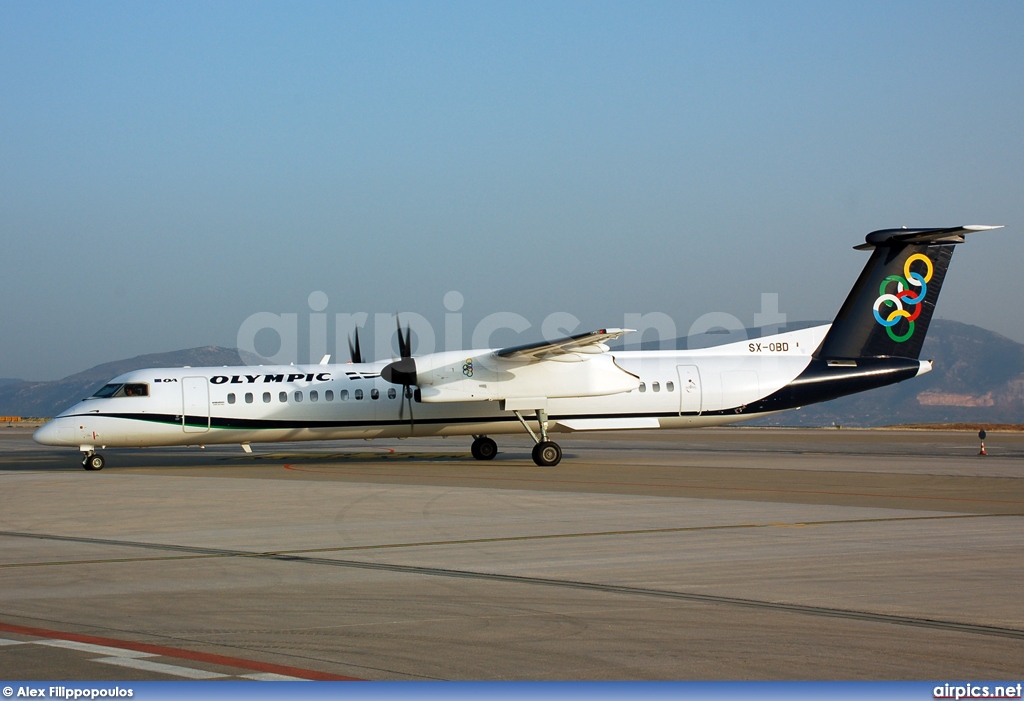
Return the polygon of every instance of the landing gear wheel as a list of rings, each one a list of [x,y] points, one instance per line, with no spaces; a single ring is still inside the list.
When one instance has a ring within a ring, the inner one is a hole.
[[[542,441],[535,445],[532,452],[532,456],[535,463],[539,466],[554,466],[558,464],[562,457],[562,451],[558,444],[551,441]]]
[[[87,455],[83,461],[83,466],[85,470],[95,471],[102,470],[105,464],[104,458],[98,454],[93,454],[91,455]]]
[[[474,440],[471,447],[471,452],[474,458],[478,460],[490,460],[494,458],[497,453],[497,445],[495,441],[489,437],[483,436]]]

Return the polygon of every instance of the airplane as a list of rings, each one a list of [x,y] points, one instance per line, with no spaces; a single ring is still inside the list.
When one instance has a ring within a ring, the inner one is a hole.
[[[398,328],[399,359],[363,362],[357,337],[349,344],[353,362],[342,364],[145,369],[124,373],[39,428],[32,438],[42,445],[78,447],[86,470],[102,470],[106,461],[96,448],[238,444],[249,454],[253,443],[292,441],[472,435],[471,455],[478,460],[492,460],[499,450],[491,435],[527,433],[535,442],[531,457],[538,466],[557,466],[563,451],[550,435],[578,431],[704,427],[729,424],[900,382],[932,370],[932,361],[918,359],[954,249],[970,233],[1003,227],[973,225],[945,228],[904,228],[873,231],[854,249],[871,251],[870,258],[832,323],[696,350],[612,351],[607,344],[630,330],[609,328],[548,341],[503,348],[450,351],[412,356],[410,330]]]

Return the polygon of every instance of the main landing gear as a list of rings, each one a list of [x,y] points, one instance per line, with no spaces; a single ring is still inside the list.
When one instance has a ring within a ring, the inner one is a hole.
[[[91,450],[87,450],[83,458],[82,465],[85,470],[94,471],[102,470],[105,464],[105,460],[103,456]]]
[[[519,410],[512,411],[535,442],[532,452],[533,461],[539,466],[545,467],[558,465],[562,457],[562,451],[558,443],[548,440],[547,429],[547,415],[545,410],[539,408],[536,412],[539,429],[539,435],[533,431]],[[484,435],[475,436],[471,449],[472,456],[479,460],[492,460],[497,453],[497,446],[494,440]]]
[[[474,458],[478,460],[490,460],[494,458],[497,453],[497,445],[494,440],[486,436],[475,436],[471,448],[471,452]]]
[[[536,412],[540,432],[539,436],[532,430],[519,411],[513,412],[536,443],[532,451],[532,458],[537,466],[556,466],[562,458],[562,450],[558,444],[547,439],[547,415],[545,410],[539,408]]]
[[[530,430],[531,434],[537,442],[532,451],[532,457],[537,466],[554,466],[560,462],[562,455],[561,449],[558,444],[548,440],[539,440]],[[497,445],[494,440],[486,436],[476,436],[471,447],[471,453],[476,460],[492,460],[497,453]],[[542,434],[546,434],[546,428],[542,428]]]
[[[536,444],[532,451],[532,457],[535,463],[539,466],[555,466],[561,461],[562,453],[560,446],[556,443],[551,441],[541,441]]]

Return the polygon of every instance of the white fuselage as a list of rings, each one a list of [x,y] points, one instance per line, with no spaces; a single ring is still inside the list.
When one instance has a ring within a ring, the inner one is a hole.
[[[500,401],[416,402],[403,398],[403,388],[379,377],[388,361],[356,364],[147,369],[124,373],[110,383],[146,387],[144,395],[85,398],[40,428],[34,436],[39,443],[81,448],[232,444],[286,441],[526,433],[521,421]],[[823,326],[700,350],[609,352],[617,366],[640,379],[634,390],[599,396],[552,398],[545,401],[549,431],[675,428],[733,423],[757,417],[742,408],[772,394],[801,375],[830,326]],[[492,351],[466,351],[467,357],[484,356]]]

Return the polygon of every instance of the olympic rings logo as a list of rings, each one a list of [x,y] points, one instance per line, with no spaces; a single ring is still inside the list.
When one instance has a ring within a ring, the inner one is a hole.
[[[473,362],[472,358],[467,358],[462,368],[464,376],[472,378],[473,374]]]
[[[901,343],[911,339],[915,329],[914,321],[919,317],[924,299],[927,293],[927,284],[932,278],[934,270],[931,260],[923,254],[918,253],[908,257],[904,267],[904,276],[890,275],[883,280],[879,288],[879,297],[874,301],[873,310],[875,320],[886,329],[889,336],[893,341]],[[908,321],[908,330],[902,335],[896,334],[893,329],[901,318]],[[924,262],[925,272],[924,276],[911,270],[912,264],[918,261]],[[892,293],[887,291],[890,283],[896,283],[896,292]],[[880,309],[884,304],[885,317]]]

